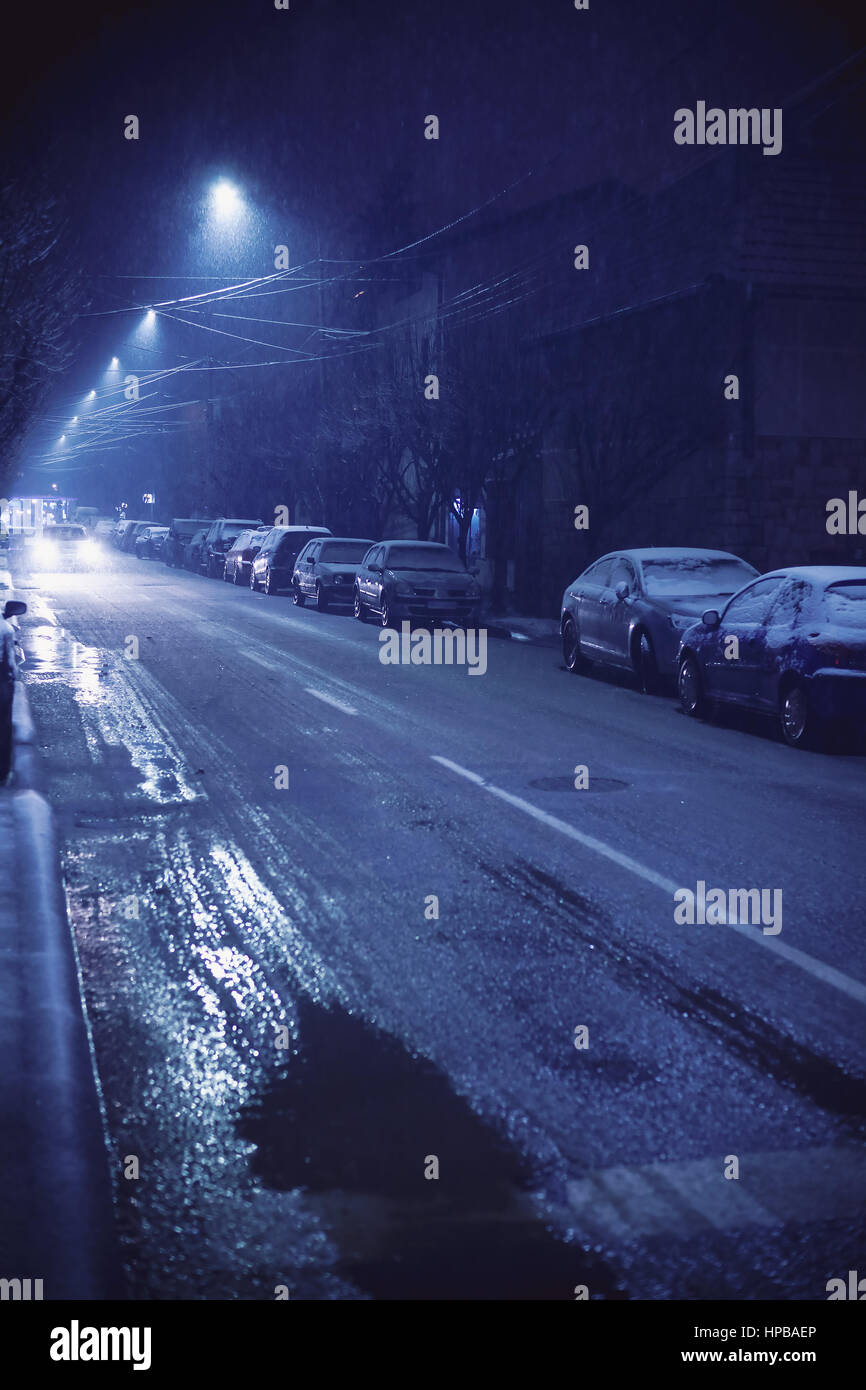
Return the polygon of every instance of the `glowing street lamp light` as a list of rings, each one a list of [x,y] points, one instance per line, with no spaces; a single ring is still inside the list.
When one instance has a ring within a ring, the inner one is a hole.
[[[111,360],[111,365],[110,363],[111,368],[117,368],[119,365],[119,360],[115,355]]]
[[[225,179],[219,181],[212,187],[210,196],[212,209],[217,219],[221,221],[228,221],[236,219],[241,213],[244,207],[243,201],[237,188]]]
[[[92,400],[96,398],[96,392],[94,388],[88,394],[87,399]]]

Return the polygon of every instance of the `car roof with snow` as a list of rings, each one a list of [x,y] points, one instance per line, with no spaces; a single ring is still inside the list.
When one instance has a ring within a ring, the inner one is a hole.
[[[645,547],[641,548],[615,550],[600,557],[600,560],[623,556],[641,561],[654,559],[665,560],[669,559],[673,560],[695,558],[742,559],[733,552],[722,550],[694,547]]]
[[[806,565],[803,566],[787,567],[769,572],[761,578],[777,577],[798,578],[809,580],[822,587],[841,582],[866,582],[866,567],[856,566]]]
[[[424,548],[434,550],[448,550],[451,548],[443,543],[406,540],[399,540],[382,542],[392,548],[396,548],[419,549]]]

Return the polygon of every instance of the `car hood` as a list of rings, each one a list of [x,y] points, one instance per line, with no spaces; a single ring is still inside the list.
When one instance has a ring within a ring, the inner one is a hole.
[[[666,615],[675,614],[694,617],[697,621],[707,609],[721,610],[733,595],[729,593],[715,595],[709,594],[698,596],[673,596],[662,598],[653,597],[646,600],[649,606]]]
[[[432,570],[401,569],[389,568],[386,573],[396,579],[425,587],[431,586],[466,585],[475,582],[474,577],[467,572]]]

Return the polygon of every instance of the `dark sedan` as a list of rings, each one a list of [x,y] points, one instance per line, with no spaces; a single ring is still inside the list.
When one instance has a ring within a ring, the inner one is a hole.
[[[795,747],[820,747],[832,728],[863,727],[866,716],[866,567],[807,566],[774,571],[742,590],[720,611],[711,608],[683,635],[678,664],[680,701],[684,712],[695,717],[708,714],[717,703],[739,706],[775,717],[785,741]]]
[[[723,551],[674,547],[637,549],[610,553],[594,563],[564,591],[561,609],[562,658],[569,671],[583,671],[595,662],[635,673],[645,691],[656,690],[661,678],[673,680],[677,672],[677,656],[681,635],[709,606],[722,603],[758,575],[758,571],[737,556]]]

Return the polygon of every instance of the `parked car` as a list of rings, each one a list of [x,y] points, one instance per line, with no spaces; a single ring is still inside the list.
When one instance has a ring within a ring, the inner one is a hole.
[[[717,703],[737,706],[775,717],[784,740],[794,747],[821,747],[832,723],[840,727],[866,724],[866,567],[804,566],[770,572],[742,590],[721,610],[710,608],[683,634],[678,659],[678,685],[682,710],[693,717],[711,714]]]
[[[219,518],[211,523],[206,536],[202,554],[201,567],[209,578],[222,578],[226,553],[242,530],[255,529],[262,525],[261,520],[232,518]]]
[[[99,517],[95,522],[92,529],[92,533],[95,539],[104,543],[111,543],[118,524],[114,518],[104,517]]]
[[[249,580],[250,588],[256,592],[261,586],[267,594],[273,594],[290,587],[298,554],[310,540],[332,535],[328,527],[300,526],[276,526],[269,530],[258,553],[252,560]]]
[[[185,563],[184,554],[186,548],[196,532],[202,529],[207,530],[212,523],[207,519],[195,518],[173,518],[170,524],[168,534],[162,550],[162,558],[168,567],[179,567]]]
[[[10,770],[12,747],[12,712],[15,683],[19,676],[19,666],[23,658],[18,637],[18,617],[27,612],[27,603],[7,598],[3,605],[3,612],[0,618],[0,784],[6,779]]]
[[[27,547],[27,562],[33,571],[70,571],[92,568],[100,562],[101,548],[83,525],[71,523],[58,523],[44,528],[41,534],[35,534],[29,541]]]
[[[252,561],[261,547],[269,528],[246,529],[237,536],[226,554],[223,575],[225,581],[237,585],[249,583],[249,574]]]
[[[374,613],[384,628],[404,619],[419,619],[425,622],[440,620],[457,622],[462,626],[473,626],[477,621],[481,597],[480,585],[459,557],[447,546],[441,543],[412,541],[389,541],[374,544],[363,558],[355,579],[353,597],[355,617],[364,622]]]
[[[204,548],[208,527],[204,526],[193,533],[183,550],[183,566],[195,573],[200,573]]]
[[[154,559],[161,558],[162,551],[167,537],[169,528],[164,526],[149,526],[140,532],[135,539],[134,546],[135,554],[142,559]]]
[[[123,517],[117,524],[112,536],[112,542],[117,549],[123,549],[126,538],[134,529],[137,525],[147,524]]]
[[[592,564],[567,588],[563,596],[560,621],[563,659],[568,671],[586,671],[593,662],[636,673],[643,690],[657,690],[660,680],[674,680],[677,672],[677,655],[681,636],[705,608],[722,603],[759,574],[754,567],[730,552],[675,547],[636,549],[609,553]]]
[[[292,589],[294,604],[304,606],[307,598],[314,598],[318,611],[324,611],[334,602],[351,604],[353,600],[353,587],[357,569],[373,542],[368,539],[327,537],[310,540],[298,554],[292,577]]]
[[[122,552],[129,553],[133,553],[135,549],[135,544],[140,535],[150,527],[151,523],[142,521],[137,521],[130,524],[124,531],[120,539],[119,548]]]

